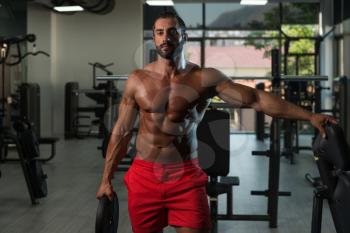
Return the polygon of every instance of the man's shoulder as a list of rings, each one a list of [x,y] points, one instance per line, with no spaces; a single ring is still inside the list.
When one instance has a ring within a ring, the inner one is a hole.
[[[189,61],[187,61],[186,64],[186,68],[191,70],[196,69],[194,70],[201,69],[201,67],[197,64],[193,63]]]
[[[195,72],[197,73],[201,80],[202,85],[206,86],[210,86],[212,87],[217,85],[221,83],[229,80],[229,78],[219,70],[215,68],[209,67],[199,67]]]
[[[202,76],[201,75],[201,72],[205,70],[206,69],[199,66],[200,65],[187,61],[186,64],[185,68],[183,69],[182,70],[183,73],[197,76],[198,75]]]
[[[144,69],[136,69],[131,72],[128,78],[128,81],[136,81],[141,79],[139,78],[142,78],[148,75],[149,71],[147,71],[147,70],[143,68]]]
[[[150,63],[146,65],[142,68],[137,69],[133,70],[134,71],[130,74],[130,78],[132,76],[140,78],[141,77],[147,76],[148,75],[152,72],[154,71],[155,63],[155,62],[151,63]]]

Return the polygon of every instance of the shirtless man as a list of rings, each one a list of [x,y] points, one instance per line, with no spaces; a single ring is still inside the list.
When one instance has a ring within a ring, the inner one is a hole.
[[[312,125],[318,129],[324,134],[323,124],[328,121],[335,123],[335,119],[326,115],[314,114],[281,99],[269,93],[234,83],[227,77],[217,70],[212,68],[201,68],[185,60],[183,47],[187,37],[183,20],[172,13],[163,13],[155,21],[153,28],[153,38],[158,54],[158,60],[148,65],[143,69],[132,72],[127,80],[119,111],[119,117],[112,131],[107,151],[103,176],[97,195],[100,199],[104,194],[111,199],[113,191],[111,180],[119,162],[124,156],[131,137],[131,132],[138,114],[140,118],[139,129],[136,144],[137,154],[132,164],[124,178],[128,191],[128,205],[131,222],[134,233],[158,233],[168,225],[175,227],[177,233],[208,233],[210,229],[210,216],[205,187],[207,180],[207,175],[198,167],[196,128],[202,118],[211,97],[218,96],[226,102],[234,106],[241,105],[249,106],[270,116],[310,121]]]

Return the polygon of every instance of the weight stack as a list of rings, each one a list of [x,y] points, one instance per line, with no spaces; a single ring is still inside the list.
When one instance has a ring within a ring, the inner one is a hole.
[[[79,95],[75,91],[79,89],[79,85],[78,82],[67,82],[65,86],[65,139],[68,139],[76,137],[78,130],[77,126],[78,124],[78,113]]]
[[[19,86],[19,91],[20,99],[19,97],[20,105],[19,103],[20,109],[20,114],[21,118],[28,120],[29,122],[33,124],[32,128],[38,138],[40,137],[40,118],[40,88],[39,84],[35,83],[24,83]]]

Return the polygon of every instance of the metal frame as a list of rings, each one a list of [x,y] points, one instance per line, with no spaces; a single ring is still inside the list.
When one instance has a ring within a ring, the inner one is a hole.
[[[35,159],[42,162],[45,163],[51,160],[55,157],[56,153],[56,143],[59,139],[60,138],[48,137],[41,137],[43,138],[38,138],[39,147],[41,145],[50,145],[51,151],[50,149],[50,154],[46,157],[42,157]],[[4,148],[3,153],[3,158],[0,158],[0,162],[17,162],[21,160],[21,158],[7,158],[8,150],[9,145],[13,145],[14,143],[16,146],[16,142],[14,140],[10,141],[6,141],[6,139],[3,143]]]
[[[226,220],[230,221],[234,220],[247,221],[268,221],[271,228],[276,228],[278,220],[278,202],[279,196],[290,196],[291,192],[279,191],[280,161],[280,126],[278,118],[273,118],[271,126],[270,148],[266,151],[253,151],[251,155],[260,156],[266,156],[269,160],[268,186],[267,190],[259,191],[251,191],[251,195],[259,195],[267,197],[267,214],[232,214],[232,202],[229,201],[230,195],[227,196],[227,214],[218,214],[218,197],[219,193],[214,195],[210,195],[210,201],[212,224],[212,229],[211,233],[218,233],[218,221],[222,221]],[[280,51],[275,49],[276,50],[272,50],[272,74],[274,79],[272,80],[273,88],[273,93],[278,95],[280,92],[281,79],[280,74],[281,71],[280,66]],[[217,177],[210,177],[210,184],[222,185],[222,182],[217,182]]]

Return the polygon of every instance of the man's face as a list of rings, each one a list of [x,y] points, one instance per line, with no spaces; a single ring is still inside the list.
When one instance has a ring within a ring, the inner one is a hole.
[[[183,47],[184,37],[176,19],[174,18],[160,18],[155,22],[153,34],[153,38],[157,52],[162,58],[168,59],[172,59],[182,51]]]

